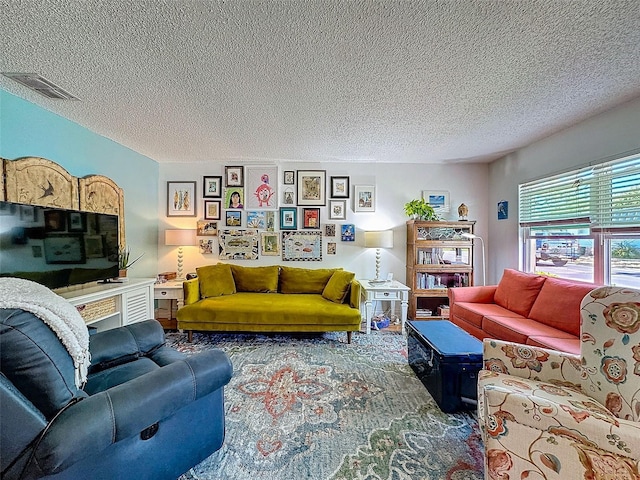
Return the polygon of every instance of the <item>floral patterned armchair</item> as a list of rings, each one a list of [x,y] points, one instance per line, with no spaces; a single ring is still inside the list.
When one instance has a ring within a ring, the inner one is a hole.
[[[478,386],[478,416],[485,446],[485,479],[525,479],[617,479],[640,479],[640,291],[628,288],[600,287],[587,294],[581,303],[581,352],[579,356],[540,348],[488,339],[484,340],[484,369],[480,372]]]

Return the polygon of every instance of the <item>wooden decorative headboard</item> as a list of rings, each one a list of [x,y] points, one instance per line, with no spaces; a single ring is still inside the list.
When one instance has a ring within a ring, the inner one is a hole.
[[[117,184],[107,177],[99,175],[91,175],[80,178],[70,175],[64,168],[52,161],[38,157],[23,157],[15,160],[1,159],[4,182],[0,182],[0,199],[4,201],[48,207],[55,207],[88,212],[114,214],[119,216],[119,243],[121,247],[126,246],[124,222],[124,192]]]

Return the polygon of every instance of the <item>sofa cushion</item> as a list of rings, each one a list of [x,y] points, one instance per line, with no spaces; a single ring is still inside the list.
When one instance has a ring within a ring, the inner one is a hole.
[[[217,297],[218,296],[236,294],[236,288],[230,265],[222,263],[196,268],[198,279],[200,286],[200,294],[201,298]]]
[[[277,265],[271,266],[247,267],[236,265],[231,265],[231,269],[237,292],[276,293],[278,288],[278,280],[279,268]]]
[[[465,321],[479,328],[482,328],[482,319],[486,316],[501,316],[519,318],[526,318],[505,308],[495,304],[486,304],[467,302],[463,302],[461,303],[456,303],[455,314],[457,318]]]
[[[312,293],[321,295],[327,283],[333,274],[337,269],[308,269],[283,266],[280,272],[280,284],[279,289],[280,293],[289,294],[299,294]]]
[[[540,322],[576,336],[580,335],[580,307],[582,299],[591,291],[596,287],[596,285],[584,283],[579,283],[553,278],[548,278],[545,282],[530,312],[529,317]]]
[[[580,339],[576,337],[561,338],[538,335],[534,335],[527,338],[526,345],[551,349],[557,351],[575,354],[580,354]]]
[[[495,303],[522,316],[527,317],[547,277],[525,273],[510,269],[505,269],[502,278],[499,283],[494,296]]]
[[[351,283],[355,276],[354,273],[342,270],[339,270],[334,272],[325,287],[321,295],[326,299],[336,303],[343,303],[349,289]]]
[[[528,318],[520,318],[493,316],[487,316],[483,318],[483,329],[490,337],[523,344],[526,344],[528,338],[535,336],[565,338],[576,338],[570,334]]]

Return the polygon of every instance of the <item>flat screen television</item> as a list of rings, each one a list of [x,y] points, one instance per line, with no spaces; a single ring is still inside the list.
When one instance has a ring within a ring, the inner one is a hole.
[[[108,280],[118,276],[118,215],[95,213],[6,202],[0,202],[0,276],[9,276],[32,280],[52,289],[91,282]]]

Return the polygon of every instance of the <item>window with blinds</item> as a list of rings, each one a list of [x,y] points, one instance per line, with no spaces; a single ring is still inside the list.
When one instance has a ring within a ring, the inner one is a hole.
[[[519,213],[521,226],[528,227],[551,225],[589,225],[592,229],[605,230],[634,227],[640,227],[640,153],[614,160],[519,185]]]

